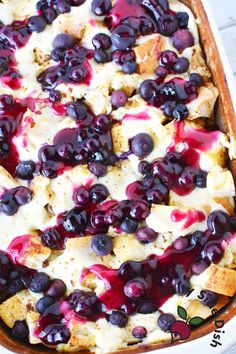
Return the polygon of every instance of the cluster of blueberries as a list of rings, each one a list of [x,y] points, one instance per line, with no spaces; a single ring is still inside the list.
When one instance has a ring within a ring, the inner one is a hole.
[[[132,183],[127,186],[126,192],[128,199],[146,201],[153,204],[158,204],[167,202],[170,190],[174,190],[176,193],[189,194],[195,187],[204,188],[206,187],[206,183],[207,173],[196,168],[190,167],[183,162],[181,154],[175,152],[173,153],[168,153],[165,157],[154,160],[151,164],[144,160],[139,163],[139,171],[143,176],[143,178]],[[147,139],[145,139],[145,146],[148,146]]]
[[[109,226],[118,227],[123,231],[127,233],[135,233],[138,240],[143,243],[154,242],[158,235],[150,228],[143,226],[138,228],[139,223],[145,220],[150,211],[150,207],[147,202],[139,201],[134,201],[124,200],[119,202],[113,201],[107,202],[100,205],[97,204],[104,202],[107,198],[109,193],[106,187],[100,183],[88,188],[82,186],[76,191],[74,199],[77,206],[62,215],[58,226],[44,231],[41,235],[42,244],[52,249],[63,249],[65,238],[80,234],[94,234],[91,243],[91,247],[95,254],[102,256],[109,254],[112,250],[112,238],[106,235]],[[104,206],[108,203],[107,207]]]
[[[174,118],[179,121],[186,119],[188,117],[189,113],[186,103],[190,102],[197,97],[198,93],[198,89],[202,84],[202,79],[200,75],[196,73],[191,73],[188,81],[180,78],[175,78],[169,81],[161,83],[157,80],[148,79],[142,82],[139,88],[139,92],[142,98],[150,104],[156,107],[160,107],[163,111],[166,117],[170,118]],[[158,71],[162,70],[163,72],[164,67],[157,67]],[[162,77],[161,80],[165,80]],[[160,79],[160,76],[157,78]]]
[[[90,171],[98,177],[104,176],[107,172],[107,166],[114,165],[117,161],[117,157],[113,152],[111,134],[112,120],[109,115],[101,114],[95,117],[87,108],[83,103],[79,101],[71,102],[67,107],[67,115],[78,122],[78,128],[64,129],[56,134],[53,145],[45,145],[39,150],[38,157],[39,155],[40,172],[45,176],[49,178],[53,178],[57,177],[58,173],[63,170],[64,166],[74,166],[82,164],[87,164]]]
[[[13,215],[18,211],[19,207],[28,203],[32,200],[32,193],[29,188],[22,186],[17,187],[12,189],[9,189],[1,195],[0,200],[0,212],[4,213],[4,214],[9,216]]]
[[[120,279],[119,284],[124,284],[123,291],[127,300],[123,307],[108,313],[93,291],[86,292],[81,290],[76,290],[65,299],[66,285],[62,280],[58,279],[51,280],[46,273],[35,271],[23,266],[13,264],[3,252],[0,253],[0,270],[1,302],[7,298],[24,289],[28,289],[36,293],[44,293],[44,296],[37,301],[36,309],[41,315],[38,328],[40,337],[45,343],[53,345],[67,342],[71,336],[63,321],[64,317],[61,310],[61,305],[64,298],[67,304],[67,309],[75,311],[80,317],[94,321],[104,315],[110,323],[119,327],[125,327],[128,321],[128,315],[130,311],[137,311],[144,314],[156,312],[156,305],[151,301],[149,293],[150,283],[150,274],[154,275],[153,282],[160,273],[164,273],[159,282],[163,288],[174,288],[176,293],[182,295],[187,294],[190,290],[190,285],[183,264],[176,264],[170,275],[166,269],[165,261],[173,263],[172,256],[173,252],[184,252],[187,248],[193,250],[197,247],[201,251],[202,261],[218,263],[223,254],[223,249],[219,258],[220,241],[229,233],[235,231],[236,227],[235,217],[231,217],[223,211],[214,211],[209,216],[207,222],[208,229],[207,233],[197,232],[186,238],[182,237],[174,242],[172,253],[156,262],[153,257],[142,262],[128,261],[122,264],[117,271],[117,275]],[[28,336],[28,329],[25,321],[16,321],[12,330],[13,334],[19,338],[24,339]],[[173,314],[161,314],[158,319],[158,325],[164,331],[168,331],[175,320]],[[218,295],[210,291],[205,291],[200,301],[207,306],[212,307],[218,302]],[[136,326],[132,332],[134,337],[141,339],[145,337],[147,332],[145,327]],[[209,265],[202,265],[194,269],[194,264],[200,263],[198,258],[191,267],[193,274],[201,274]],[[130,300],[136,307],[129,307]],[[181,255],[183,263],[187,260]],[[112,282],[111,287],[116,286]],[[166,270],[163,272],[162,265]],[[213,237],[216,241],[212,242]]]

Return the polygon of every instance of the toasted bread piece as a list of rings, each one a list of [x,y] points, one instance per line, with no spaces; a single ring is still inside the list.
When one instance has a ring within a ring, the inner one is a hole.
[[[204,318],[204,319],[212,315],[212,309],[204,305],[198,300],[193,300],[189,302],[189,304],[186,309],[189,317],[193,317],[198,316]],[[214,309],[219,310],[228,304],[230,300],[230,298],[226,296],[222,295],[220,295],[217,303],[214,307]]]
[[[136,56],[140,74],[153,74],[154,71],[158,64],[159,55],[164,48],[164,41],[162,36],[158,35],[155,36],[155,37],[134,48],[134,49]]]
[[[30,302],[31,297],[30,299],[29,292],[25,290],[11,297],[4,302],[0,305],[0,316],[3,321],[8,327],[12,328],[14,324],[17,320],[25,320],[27,316],[28,310],[28,306],[27,306]],[[24,296],[24,300],[23,302],[23,298]]]
[[[221,267],[215,264],[211,264],[198,278],[198,283],[202,285],[202,287],[208,290],[227,296],[234,296],[234,295],[236,291],[236,271],[232,269],[229,269]]]

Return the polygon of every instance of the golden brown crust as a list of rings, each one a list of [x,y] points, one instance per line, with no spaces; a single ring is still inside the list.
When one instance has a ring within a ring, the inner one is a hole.
[[[134,49],[136,56],[140,74],[153,74],[154,71],[158,64],[158,59],[161,52],[164,48],[164,41],[162,36],[156,34],[155,38],[151,39],[140,45],[134,48]]]
[[[201,276],[203,280],[202,285],[205,289],[227,296],[234,296],[236,291],[236,271],[232,269],[230,269],[224,268],[214,264],[211,264],[209,268],[207,268]]]
[[[16,320],[25,320],[27,316],[28,311],[27,307],[22,301],[17,294],[7,300],[0,305],[0,316],[3,321],[8,327],[12,328]]]

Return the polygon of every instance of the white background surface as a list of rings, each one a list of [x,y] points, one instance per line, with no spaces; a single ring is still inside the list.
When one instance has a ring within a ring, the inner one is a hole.
[[[236,83],[236,52],[235,48],[236,44],[236,0],[208,0],[210,4],[216,20],[224,46],[226,50],[232,70],[235,78]]]
[[[208,0],[212,8],[220,33],[223,43],[227,53],[234,77],[236,83],[236,0]],[[179,347],[158,351],[158,354],[166,354],[171,352],[171,354],[182,354],[185,352],[191,352],[191,354],[200,354],[198,353],[207,354],[236,354],[236,346],[228,350],[232,343],[232,339],[235,339],[236,335],[236,317],[232,323],[225,325],[225,334],[222,334],[222,346],[218,346],[218,348],[214,348],[210,347],[212,335],[205,336],[199,343],[199,339],[194,348],[191,342],[187,343]],[[0,346],[0,354],[12,354],[10,352]]]

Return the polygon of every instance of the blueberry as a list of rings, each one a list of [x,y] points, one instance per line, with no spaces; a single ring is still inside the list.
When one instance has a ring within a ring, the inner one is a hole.
[[[200,87],[203,83],[203,79],[202,78],[199,74],[195,73],[191,73],[189,77],[189,80],[193,82],[198,86]]]
[[[76,43],[75,39],[70,34],[64,33],[59,33],[54,39],[52,45],[54,49],[68,49],[73,48]]]
[[[211,291],[207,290],[202,290],[200,293],[201,303],[204,305],[209,307],[210,308],[214,307],[218,302],[218,294],[215,293]]]
[[[126,280],[131,279],[135,277],[140,274],[142,270],[142,266],[140,262],[130,261],[126,261],[128,262],[125,262],[120,266],[119,271],[118,270],[120,276]]]
[[[96,117],[95,126],[95,128],[98,132],[103,133],[105,133],[110,129],[112,121],[109,115],[101,114]]]
[[[132,234],[133,233],[137,230],[138,224],[138,222],[134,220],[127,218],[123,220],[120,226],[123,231],[128,234]]]
[[[9,70],[8,69],[8,61],[4,58],[0,58],[0,76],[5,75],[7,74]]]
[[[135,278],[133,279],[128,281],[125,286],[124,288],[124,292],[126,296],[132,299],[137,299],[141,297],[145,294],[146,290],[145,284],[145,280],[142,278]]]
[[[224,252],[220,244],[216,243],[209,243],[211,244],[206,244],[206,245],[202,253],[202,257],[207,259],[210,262],[217,263],[222,259]]]
[[[162,66],[158,66],[155,71],[156,75],[160,78],[165,79],[167,76],[169,72],[168,73],[168,69]]]
[[[93,154],[98,152],[99,150],[100,144],[98,140],[99,139],[94,138],[90,137],[92,138],[88,138],[85,142],[85,144],[84,149],[89,153]]]
[[[181,251],[186,249],[187,247],[188,249],[189,243],[188,238],[183,236],[181,236],[175,240],[173,244],[174,248],[177,250]]]
[[[94,60],[98,63],[106,63],[110,61],[110,57],[108,53],[105,51],[101,49],[97,49],[99,50],[95,50],[94,55]]]
[[[97,209],[93,210],[91,214],[90,221],[91,225],[95,228],[97,233],[102,231],[105,233],[108,229],[108,227],[106,223],[105,216],[105,212],[101,210],[98,209],[96,210]]]
[[[200,275],[202,273],[208,268],[209,264],[205,259],[201,259],[196,261],[192,264],[192,273],[196,275]]]
[[[229,215],[225,212],[221,210],[216,210],[218,211],[214,211],[208,215],[207,222],[207,224],[208,228],[213,235],[218,236],[222,236],[225,232],[230,231],[230,219]]]
[[[6,215],[10,216],[15,214],[18,210],[18,206],[16,201],[12,193],[8,194],[9,193],[5,193],[1,198],[0,203],[0,212],[4,213]]]
[[[194,39],[192,34],[190,31],[183,29],[176,31],[173,35],[171,39],[173,46],[179,51],[181,51],[189,47],[192,47],[194,44]]]
[[[0,111],[4,112],[9,111],[13,108],[14,102],[14,100],[12,96],[10,95],[2,94],[4,95],[0,95]]]
[[[47,289],[45,293],[45,295],[47,295],[53,298],[59,298],[63,296],[65,294],[66,290],[66,286],[64,282],[60,279],[54,279],[51,283]]]
[[[51,297],[49,296],[45,296],[41,298],[37,301],[36,306],[36,310],[41,314],[43,314],[47,308],[51,306],[54,302],[55,300]]]
[[[177,102],[171,101],[166,101],[163,106],[163,109],[165,116],[169,117],[167,118],[172,118],[173,116],[173,112],[177,104],[175,103]]]
[[[30,284],[30,287],[29,287],[32,292],[38,293],[43,292],[47,289],[50,284],[50,280],[48,275],[47,274],[42,272],[37,272],[33,277]]]
[[[53,49],[51,53],[51,59],[54,61],[58,62],[64,59],[65,55],[64,51],[63,51],[60,49]]]
[[[207,240],[204,233],[200,231],[196,231],[191,235],[190,242],[192,246],[200,245],[204,245],[205,244]]]
[[[29,335],[29,330],[27,325],[25,321],[21,321],[17,320],[14,324],[12,328],[12,333],[16,338],[23,339],[27,339]]]
[[[160,56],[160,62],[164,67],[168,68],[172,68],[177,61],[178,61],[178,57],[176,53],[175,52],[170,50],[165,50],[167,51],[163,51]]]
[[[108,190],[105,185],[100,184],[96,184],[91,187],[90,192],[91,198],[93,203],[98,203],[103,201],[106,200],[109,194]]]
[[[75,68],[71,70],[69,76],[72,81],[79,82],[85,79],[88,73],[86,68],[82,66]]]
[[[49,93],[49,98],[51,102],[57,102],[61,101],[62,96],[60,91],[58,90],[51,90]]]
[[[148,227],[141,227],[137,230],[136,235],[136,237],[138,241],[144,244],[150,243],[156,241],[158,234],[152,229]]]
[[[124,62],[124,63],[121,68],[124,73],[127,74],[132,74],[136,72],[137,70],[137,63],[134,61],[128,61]]]
[[[2,140],[0,140],[0,159],[2,159],[6,157],[9,153],[10,149],[10,147],[8,143]]]
[[[114,29],[111,34],[111,40],[114,47],[121,50],[126,50],[134,45],[136,40],[136,34],[134,30],[129,26],[124,24],[121,24]]]
[[[14,295],[24,289],[25,287],[21,279],[19,278],[16,279],[10,282],[9,286],[8,284],[8,288],[7,290],[8,294],[12,296],[13,295]]]
[[[90,292],[86,292],[81,290],[76,290],[75,292],[70,295],[68,299],[73,308],[74,311],[80,316],[85,318],[90,316],[96,313],[98,310],[99,303],[97,297],[95,293],[91,291]]]
[[[57,4],[56,9],[59,14],[68,13],[69,13],[71,9],[70,4],[66,1],[62,0],[58,0]]]
[[[109,14],[108,13],[112,7],[111,1],[109,0],[93,0],[91,6],[92,11],[95,15],[100,16],[105,16],[103,15]]]
[[[0,252],[0,277],[6,279],[9,277],[12,267],[12,265],[9,259],[4,253]]]
[[[104,256],[110,253],[111,253],[113,247],[111,238],[108,236],[104,234],[99,234],[95,236],[94,236],[91,241],[91,247],[94,253],[99,256]]]
[[[195,185],[199,188],[206,188],[207,178],[207,172],[203,171],[201,171],[197,176],[196,174],[195,181]]]
[[[176,275],[174,277],[172,281],[172,284],[177,295],[186,295],[190,290],[190,282],[188,278],[187,279],[186,274],[184,266],[180,264],[177,264],[175,267],[175,271]]]
[[[156,81],[154,80],[149,79],[142,82],[139,88],[139,92],[142,98],[146,101],[150,100],[158,94],[158,85]]]
[[[230,223],[232,231],[234,231],[235,233],[236,229],[236,216],[232,216],[230,219]]]
[[[189,111],[186,105],[182,104],[177,104],[173,111],[173,116],[176,120],[181,121],[187,118],[189,114]]]
[[[106,50],[110,48],[111,44],[111,40],[109,36],[110,35],[108,35],[104,33],[98,33],[93,37],[92,42],[92,43],[96,50],[103,49],[101,50]]]
[[[161,314],[158,318],[158,325],[162,331],[166,332],[170,331],[170,329],[172,325],[176,320],[174,315],[170,313],[163,313],[165,314]]]
[[[132,138],[131,143],[131,149],[134,154],[139,157],[143,157],[149,155],[152,151],[154,147],[154,143],[152,137],[148,134],[144,133],[140,133],[138,134]]]
[[[122,328],[126,326],[128,322],[128,319],[124,312],[118,311],[113,311],[112,313],[108,315],[108,320],[111,324],[119,327]]]
[[[31,160],[26,160],[28,161],[23,161],[18,164],[16,168],[16,173],[17,177],[24,180],[28,180],[33,179],[34,176],[33,175],[36,169],[36,167],[35,163]]]
[[[176,16],[179,26],[180,29],[186,29],[188,27],[189,15],[185,12],[178,12]]]
[[[138,309],[138,313],[145,314],[149,314],[155,312],[157,309],[154,303],[152,302],[145,302],[141,304]]]
[[[75,197],[76,203],[76,204],[81,205],[85,205],[89,203],[90,203],[91,199],[89,190],[88,189],[84,187],[80,187],[76,193]]]
[[[159,20],[158,18],[158,25],[160,34],[161,34],[164,36],[170,36],[177,30],[178,26],[178,22],[175,15],[169,14],[164,14],[159,17],[159,15],[158,13]]]
[[[17,187],[15,193],[14,192],[14,197],[16,202],[19,206],[24,205],[28,203],[32,200],[32,192],[26,187],[20,186],[22,187]]]
[[[128,98],[125,92],[121,90],[116,90],[118,91],[113,91],[112,95],[111,96],[111,101],[112,105],[116,108],[123,107],[126,103]]]
[[[131,218],[138,221],[145,220],[149,214],[150,213],[150,209],[148,204],[144,202],[140,201],[133,201],[130,206],[131,206],[131,209],[129,214]]]
[[[87,225],[87,216],[86,211],[78,207],[74,207],[74,208],[67,212],[64,217],[63,220],[63,227],[64,227],[66,231],[80,233],[84,231]]]
[[[46,343],[50,345],[56,345],[62,343],[66,343],[69,341],[70,337],[70,333],[68,328],[63,324],[59,324],[61,323],[58,324],[50,325],[48,330],[47,333],[44,338],[43,338]]]
[[[86,117],[87,119],[87,114],[88,114],[86,106],[82,103],[78,101],[77,101],[69,104],[67,108],[67,113],[70,118],[77,120],[84,120]]]
[[[187,70],[188,72],[189,66],[190,64],[188,59],[184,57],[182,57],[177,60],[177,61],[174,65],[173,70],[174,68],[175,73],[181,74],[186,72]]]
[[[43,11],[43,15],[46,20],[46,21],[48,24],[52,24],[52,22],[56,19],[57,15],[56,11],[53,9],[49,7],[47,8]]]
[[[143,175],[146,175],[150,173],[151,169],[151,168],[150,164],[146,161],[144,161],[144,160],[140,162],[138,166],[138,168],[139,172]]]
[[[41,240],[44,246],[48,247],[53,250],[58,250],[62,248],[61,245],[63,238],[62,237],[57,230],[52,228],[47,230],[41,234]]]
[[[106,175],[107,173],[107,166],[104,165],[98,162],[91,162],[88,164],[88,168],[91,173],[98,177],[102,177]]]
[[[147,335],[147,331],[145,327],[141,326],[137,326],[132,329],[132,334],[134,338],[141,339],[145,338]]]
[[[31,31],[34,32],[40,33],[41,32],[46,28],[47,24],[47,23],[43,16],[33,16],[29,18],[28,22],[28,26]]]
[[[0,293],[2,293],[6,290],[7,280],[3,278],[0,278]]]

